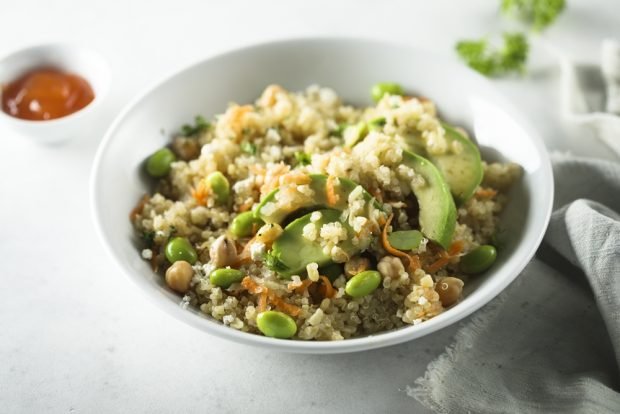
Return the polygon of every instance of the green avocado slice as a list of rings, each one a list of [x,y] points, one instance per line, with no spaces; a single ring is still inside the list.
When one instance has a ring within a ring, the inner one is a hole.
[[[297,210],[314,208],[329,207],[338,210],[344,210],[348,205],[348,199],[349,195],[359,184],[351,180],[341,177],[337,179],[338,183],[335,187],[337,198],[335,205],[328,206],[326,192],[326,185],[328,177],[322,174],[310,174],[310,180],[309,186],[314,192],[314,197],[299,205],[295,205],[293,209],[289,206],[271,211],[266,207],[270,203],[275,203],[277,194],[280,189],[275,189],[264,198],[255,210],[255,216],[267,223],[282,223],[287,216]],[[366,201],[373,200],[372,195],[363,189],[363,196]],[[375,200],[375,208],[381,209],[381,205]]]
[[[309,213],[291,222],[274,242],[271,249],[265,259],[265,264],[270,268],[278,273],[279,277],[287,279],[292,275],[305,273],[307,264],[315,262],[321,267],[333,263],[330,254],[325,254],[318,240],[309,240],[303,236],[303,228],[311,223],[311,217],[313,213]],[[349,234],[353,234],[353,229],[345,222],[341,220],[341,211],[333,209],[320,209],[321,218],[313,224],[317,227],[317,234],[324,224],[340,222]],[[349,238],[337,244],[350,256],[351,256],[366,248],[368,244],[359,243],[356,247]]]
[[[450,245],[456,224],[456,208],[448,185],[439,171],[430,161],[420,156],[405,150],[403,153],[403,164],[411,168],[420,176],[424,179],[424,183],[410,186],[418,201],[420,211],[419,216],[419,221],[422,233],[428,238],[447,249]]]
[[[411,137],[407,139],[410,150],[427,158],[439,169],[446,181],[457,203],[461,204],[470,199],[481,182],[483,177],[483,168],[480,153],[477,147],[474,143],[448,124],[441,123],[446,133],[445,137],[448,143],[448,147],[452,149],[455,146],[462,148],[458,154],[451,150],[445,154],[435,155],[430,154],[424,150],[424,146],[419,139]]]

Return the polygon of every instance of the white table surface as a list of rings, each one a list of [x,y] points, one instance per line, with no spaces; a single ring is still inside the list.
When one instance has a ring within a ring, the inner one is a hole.
[[[39,146],[0,125],[0,280],[0,412],[90,413],[95,412],[339,412],[343,413],[426,412],[402,390],[425,372],[425,366],[451,342],[456,326],[412,342],[376,351],[330,356],[304,356],[275,353],[230,343],[185,326],[153,307],[125,278],[104,251],[95,234],[90,215],[88,179],[93,156],[105,128],[128,100],[152,82],[195,60],[240,45],[282,37],[331,34],[394,39],[450,56],[456,39],[483,35],[511,24],[497,17],[495,0],[304,1],[170,1],[0,0],[0,55],[27,44],[51,41],[75,41],[97,48],[108,58],[114,74],[112,91],[100,111],[100,118],[81,138],[59,147]],[[551,59],[535,48],[529,76],[524,79],[496,81],[498,87],[531,118],[551,149],[613,159],[611,152],[590,135],[562,123],[558,113],[557,73]],[[620,37],[620,1],[568,0],[569,10],[544,36],[578,60],[597,62],[601,39],[611,36]]]

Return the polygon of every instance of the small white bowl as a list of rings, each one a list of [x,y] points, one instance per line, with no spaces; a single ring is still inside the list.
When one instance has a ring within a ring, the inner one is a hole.
[[[25,120],[14,117],[0,110],[0,121],[19,133],[41,143],[56,143],[76,137],[83,129],[88,127],[96,108],[101,103],[108,91],[110,84],[110,72],[108,64],[100,54],[90,49],[80,46],[68,44],[47,44],[20,49],[0,59],[0,86],[13,81],[26,72],[39,67],[53,67],[82,76],[90,83],[95,95],[94,100],[82,109],[63,117],[50,120],[39,121]],[[3,91],[0,87],[0,96]]]
[[[198,329],[234,341],[281,351],[307,353],[332,353],[357,351],[388,346],[423,336],[460,320],[489,302],[516,278],[531,258],[542,240],[550,215],[553,197],[553,177],[549,158],[543,143],[529,123],[516,108],[498,93],[490,82],[459,63],[408,47],[379,41],[335,38],[282,41],[251,46],[206,59],[163,80],[135,99],[118,117],[108,131],[96,154],[91,181],[91,200],[96,227],[108,252],[124,272],[156,306]],[[153,273],[149,263],[140,257],[140,245],[127,215],[145,192],[149,192],[149,185],[141,177],[142,162],[147,156],[170,141],[170,134],[198,114],[209,116],[222,112],[230,101],[241,103],[254,102],[266,85],[277,83],[291,90],[300,90],[314,83],[333,88],[346,102],[358,105],[370,105],[369,88],[378,81],[391,81],[401,83],[405,90],[434,100],[443,119],[473,131],[485,160],[515,161],[524,168],[524,177],[511,189],[510,200],[501,220],[507,236],[493,269],[467,283],[462,302],[426,322],[370,336],[340,341],[314,342],[275,339],[237,331],[222,324],[192,308],[184,309],[179,305],[181,298],[166,287],[162,277]]]

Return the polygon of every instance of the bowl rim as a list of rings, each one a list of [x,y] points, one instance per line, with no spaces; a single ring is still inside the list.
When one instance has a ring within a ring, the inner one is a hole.
[[[456,61],[428,50],[409,45],[403,42],[366,37],[338,36],[296,36],[287,38],[254,42],[209,55],[201,57],[190,63],[174,70],[150,84],[128,102],[115,118],[104,135],[95,155],[89,181],[91,213],[97,233],[107,253],[124,274],[155,306],[171,316],[206,333],[247,345],[253,345],[278,351],[309,354],[330,354],[355,352],[396,345],[429,334],[458,322],[489,303],[499,295],[520,275],[535,253],[541,243],[548,225],[553,207],[554,189],[553,173],[550,158],[544,142],[533,127],[515,106],[487,79],[463,65],[462,70],[467,71],[489,86],[506,107],[518,116],[519,123],[525,127],[532,143],[540,156],[540,166],[550,191],[546,198],[547,204],[543,211],[537,211],[538,215],[543,214],[542,226],[535,238],[535,242],[528,246],[521,255],[521,259],[513,265],[514,270],[507,276],[495,282],[485,296],[463,308],[456,306],[422,324],[409,326],[368,336],[337,341],[323,341],[281,340],[236,330],[207,317],[185,309],[177,303],[165,299],[164,295],[155,289],[144,289],[131,270],[120,264],[106,236],[101,221],[99,196],[97,191],[102,161],[109,145],[121,124],[129,113],[154,91],[171,80],[209,61],[241,53],[258,48],[267,48],[291,44],[332,43],[337,42],[380,45],[400,48],[428,56],[440,63],[454,65]],[[459,312],[449,312],[457,307]]]
[[[35,55],[47,50],[62,49],[71,53],[84,52],[90,55],[105,71],[105,77],[102,88],[94,94],[94,99],[84,107],[76,111],[64,116],[47,120],[31,120],[19,118],[6,113],[0,109],[0,120],[29,128],[45,128],[59,126],[73,121],[90,113],[103,102],[110,90],[112,74],[109,63],[99,51],[90,47],[78,43],[66,42],[47,42],[45,43],[35,43],[14,49],[5,54],[0,57],[0,65],[4,65],[7,61],[21,54],[30,54]],[[94,80],[81,73],[76,73],[85,79],[92,86]],[[11,80],[4,82],[0,79],[0,98],[2,94],[2,86],[6,83],[11,82]],[[42,59],[39,55],[35,60]]]

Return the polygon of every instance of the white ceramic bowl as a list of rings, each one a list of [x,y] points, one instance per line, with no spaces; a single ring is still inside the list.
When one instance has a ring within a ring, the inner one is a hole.
[[[458,63],[407,47],[375,41],[336,38],[332,39],[304,39],[274,42],[247,47],[206,59],[171,76],[147,90],[124,109],[109,129],[96,155],[91,184],[94,220],[107,251],[124,272],[158,307],[200,330],[242,343],[290,352],[315,353],[350,352],[392,345],[422,336],[454,323],[480,308],[501,292],[521,272],[541,242],[551,212],[553,193],[552,169],[544,145],[529,124],[514,107],[495,91],[490,82]],[[486,160],[513,160],[524,167],[524,177],[511,191],[511,200],[503,216],[507,242],[492,270],[468,284],[462,302],[438,316],[421,324],[362,338],[331,342],[310,342],[273,339],[241,332],[225,326],[192,309],[184,310],[179,305],[180,297],[166,288],[160,276],[153,274],[148,262],[140,258],[140,248],[128,219],[128,213],[148,188],[140,173],[141,163],[151,153],[169,142],[170,134],[198,114],[210,115],[221,113],[229,102],[253,102],[267,84],[277,83],[292,90],[300,90],[314,83],[334,88],[348,103],[369,104],[369,89],[372,84],[386,80],[401,83],[407,91],[428,97],[435,101],[443,118],[456,125],[462,125],[474,132]]]
[[[90,49],[76,45],[64,44],[45,44],[21,49],[0,59],[0,85],[11,82],[27,71],[40,67],[49,66],[80,75],[89,82],[95,95],[94,100],[82,109],[66,116],[50,120],[40,121],[23,120],[9,115],[0,110],[0,122],[6,124],[16,132],[41,143],[56,143],[76,137],[87,128],[93,119],[96,107],[102,102],[108,91],[110,83],[110,72],[109,67],[101,55]]]

